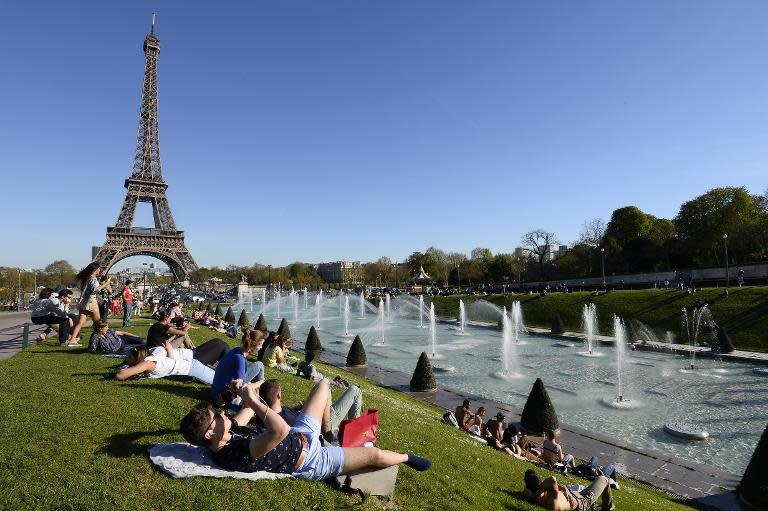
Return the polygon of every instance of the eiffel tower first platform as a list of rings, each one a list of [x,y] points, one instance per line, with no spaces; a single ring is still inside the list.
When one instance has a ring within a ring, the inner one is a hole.
[[[157,63],[160,50],[160,43],[154,31],[154,14],[152,27],[144,42],[143,47],[146,57],[138,133],[132,173],[124,184],[127,192],[115,225],[107,228],[107,238],[105,244],[99,248],[94,259],[106,271],[119,261],[128,257],[140,255],[156,257],[168,265],[177,281],[186,279],[189,273],[197,269],[197,265],[185,245],[184,232],[177,229],[169,204],[166,192],[168,187],[162,176],[159,142],[158,117]],[[152,204],[155,226],[150,228],[134,227],[133,223],[138,201]]]

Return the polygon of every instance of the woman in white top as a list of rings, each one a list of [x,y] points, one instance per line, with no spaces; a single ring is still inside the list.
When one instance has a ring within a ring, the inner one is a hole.
[[[212,339],[194,349],[174,348],[166,341],[164,345],[149,349],[145,346],[138,346],[131,349],[124,361],[128,366],[117,373],[116,379],[122,381],[141,373],[148,372],[150,378],[161,378],[169,376],[190,376],[209,385],[213,382],[215,371],[207,365],[217,363],[229,349],[229,345],[220,339]]]
[[[94,322],[99,321],[101,317],[97,300],[97,296],[102,289],[110,285],[112,279],[108,278],[100,284],[98,276],[101,272],[101,268],[98,263],[92,262],[80,271],[76,277],[80,286],[81,292],[81,297],[78,306],[79,319],[72,332],[71,344],[79,342],[80,338],[79,334],[81,329],[84,325],[88,316],[91,316]]]

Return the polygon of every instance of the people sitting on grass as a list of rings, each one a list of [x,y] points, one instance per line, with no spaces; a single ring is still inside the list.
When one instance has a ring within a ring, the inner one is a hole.
[[[187,334],[190,328],[189,323],[185,323],[181,328],[172,325],[169,311],[160,311],[155,314],[157,321],[149,329],[147,335],[147,348],[162,347],[167,341],[175,348],[181,348],[194,349],[194,344]]]
[[[87,352],[107,354],[112,353],[126,355],[133,346],[146,345],[146,340],[127,332],[118,330],[110,329],[106,320],[100,320],[94,323],[94,331],[90,338]]]
[[[275,368],[282,372],[289,372],[293,370],[286,362],[288,351],[288,347],[286,339],[280,335],[276,335],[272,341],[272,345],[266,354],[264,363],[266,367]]]
[[[601,501],[601,511],[614,511],[615,507],[613,501],[609,481],[606,476],[600,475],[587,487],[579,491],[574,488],[559,484],[553,475],[542,481],[533,469],[529,469],[525,472],[524,479],[525,488],[524,492],[528,500],[552,511],[589,511],[597,502],[598,498],[602,496]]]
[[[362,410],[362,392],[359,387],[352,385],[343,392],[334,403],[329,397],[327,415],[324,411],[321,423],[321,432],[327,441],[332,442],[337,435],[342,419],[354,419],[361,416]],[[294,407],[283,406],[281,388],[279,381],[271,378],[259,387],[259,394],[270,408],[279,414],[290,427],[294,425],[304,404],[300,402]]]
[[[350,385],[347,381],[338,376],[337,376],[332,380],[327,379],[324,375],[317,370],[316,366],[312,363],[317,355],[317,351],[310,350],[305,353],[305,358],[303,362],[298,363],[296,375],[312,381],[318,381],[325,380],[329,385],[347,389]]]
[[[259,361],[266,362],[265,358],[270,352],[272,347],[275,343],[278,336],[277,332],[273,331],[269,331],[266,340],[257,354],[257,360]]]
[[[235,406],[239,409],[239,403],[240,399],[229,390],[230,384],[236,380],[241,380],[247,383],[264,379],[264,363],[257,361],[248,364],[247,357],[258,352],[264,342],[264,333],[259,330],[247,330],[242,337],[241,346],[231,349],[219,362],[216,368],[213,383],[211,389],[212,402],[219,406]]]
[[[38,325],[46,325],[46,329],[37,337],[40,341],[45,340],[50,333],[57,328],[60,342],[63,346],[69,345],[69,337],[73,323],[72,319],[69,316],[69,307],[72,301],[72,291],[68,289],[63,289],[58,293],[58,297],[54,296],[54,289],[47,287],[40,292],[39,297],[30,306],[32,323]],[[79,346],[79,343],[72,343],[72,346]]]
[[[484,421],[485,411],[486,413],[485,407],[480,406],[477,411],[470,419],[466,426],[467,431],[478,436],[482,436],[485,434],[484,430],[485,426]]]
[[[466,430],[468,427],[470,421],[474,416],[470,409],[470,401],[467,399],[465,399],[461,406],[457,406],[455,414],[456,419],[460,428]]]
[[[264,470],[275,473],[287,473],[308,480],[322,480],[369,467],[385,468],[402,463],[418,471],[428,470],[431,466],[430,460],[412,454],[400,453],[372,447],[345,448],[321,445],[319,437],[321,432],[320,425],[324,414],[328,413],[329,388],[325,382],[318,382],[310,392],[292,428],[283,418],[261,401],[258,392],[264,380],[244,385],[240,382],[233,383],[232,390],[241,397],[244,407],[232,420],[222,412],[215,413],[210,403],[199,403],[181,421],[181,432],[186,440],[193,445],[205,446],[209,449],[215,462],[224,469],[246,472],[251,472]],[[261,433],[246,426],[256,414],[266,427]]]
[[[209,385],[213,383],[215,372],[210,366],[217,363],[229,350],[229,345],[221,339],[212,339],[193,349],[173,348],[169,342],[165,342],[163,346],[150,348],[146,346],[132,347],[125,359],[127,367],[119,371],[116,376],[117,380],[122,381],[147,372],[150,378],[161,378],[171,376],[189,376]]]
[[[573,456],[569,454],[565,455],[560,444],[556,440],[556,435],[554,431],[550,430],[545,432],[545,438],[542,445],[543,452],[541,458],[548,465],[553,467],[561,463],[565,470],[573,467],[575,461]]]
[[[102,289],[111,285],[109,277],[99,284],[98,276],[101,272],[101,268],[98,263],[92,262],[80,271],[76,277],[81,289],[81,296],[77,306],[79,315],[77,324],[75,324],[70,341],[70,345],[80,342],[79,334],[87,319],[90,315],[93,321],[97,321],[101,319],[97,297]]]

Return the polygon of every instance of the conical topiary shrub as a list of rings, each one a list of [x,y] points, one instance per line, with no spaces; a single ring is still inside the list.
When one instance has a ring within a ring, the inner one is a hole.
[[[287,320],[283,318],[278,328],[277,333],[282,337],[287,340],[292,338],[292,334],[289,327]]]
[[[268,326],[265,318],[263,314],[260,314],[257,320],[254,328],[258,330],[260,330],[266,334],[268,331]]]
[[[205,304],[204,300],[200,300],[198,303],[197,309],[198,311],[202,311],[205,310]]]
[[[732,342],[725,328],[721,326],[717,326],[717,346],[720,353],[731,353],[734,349]]]
[[[323,350],[320,340],[314,325],[310,329],[305,345],[305,352],[313,351],[318,352]]]
[[[737,491],[741,498],[756,509],[768,509],[768,465],[765,460],[768,455],[768,427],[766,427],[754,451],[748,466],[737,489]]]
[[[360,338],[357,334],[351,346],[346,359],[346,366],[351,367],[363,367],[367,366],[367,356]]]
[[[241,312],[237,323],[239,327],[245,328],[250,327],[250,321],[247,313],[244,309]]]
[[[435,391],[437,387],[431,364],[425,352],[422,352],[420,356],[410,382],[410,390],[414,392],[426,392]]]
[[[551,333],[556,334],[562,334],[566,332],[562,319],[558,313],[553,319],[551,329]]]
[[[233,323],[235,321],[236,317],[231,307],[228,307],[227,311],[224,317],[225,321],[229,323]]]
[[[636,343],[638,339],[637,332],[635,326],[635,322],[631,319],[627,319],[624,321],[625,331],[625,342],[630,343]]]
[[[214,311],[212,303],[209,302],[207,305],[206,310],[207,312],[212,314]]]
[[[216,307],[215,308],[214,315],[219,317],[223,316],[224,312],[223,311],[220,303],[217,303]]]
[[[524,429],[533,434],[541,434],[549,430],[555,431],[559,431],[559,423],[554,406],[550,399],[541,379],[537,378],[528,397],[521,416],[521,424]]]

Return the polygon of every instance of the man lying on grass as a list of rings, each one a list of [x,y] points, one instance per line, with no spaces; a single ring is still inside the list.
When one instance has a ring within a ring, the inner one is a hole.
[[[588,487],[577,492],[566,486],[559,484],[553,475],[542,481],[533,469],[528,469],[525,473],[524,478],[525,488],[524,493],[529,501],[534,502],[551,511],[590,511],[602,495],[600,511],[611,511],[615,510],[608,478],[604,475],[599,475]]]
[[[428,470],[431,466],[430,460],[411,454],[399,453],[373,447],[345,448],[321,445],[319,437],[324,413],[328,412],[329,387],[324,381],[318,382],[311,390],[293,427],[289,426],[279,414],[272,410],[261,400],[258,391],[264,380],[245,385],[239,380],[232,384],[232,390],[242,398],[243,409],[231,420],[223,412],[215,413],[210,403],[199,403],[181,420],[181,433],[190,444],[207,447],[212,453],[214,461],[223,468],[243,472],[266,471],[278,473],[289,473],[308,480],[320,480],[352,472],[367,467],[384,468],[402,463],[418,471]],[[245,426],[256,413],[266,427],[261,433]]]

